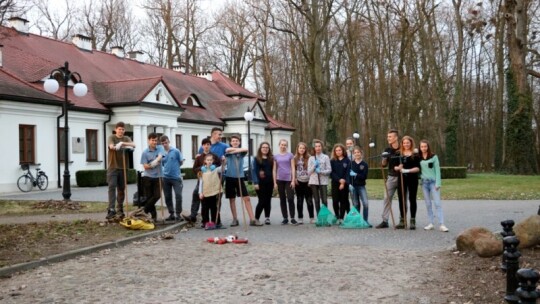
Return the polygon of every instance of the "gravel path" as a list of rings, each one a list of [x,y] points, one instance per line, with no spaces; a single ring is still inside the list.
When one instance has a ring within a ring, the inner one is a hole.
[[[113,250],[107,250],[60,263],[39,268],[0,280],[0,303],[101,303],[124,302],[153,303],[447,303],[440,297],[423,293],[417,288],[427,281],[441,281],[441,276],[437,264],[440,253],[453,247],[457,234],[470,226],[483,226],[495,231],[500,229],[500,220],[513,219],[517,222],[537,212],[539,201],[444,201],[443,206],[449,233],[421,230],[426,223],[425,206],[420,201],[417,219],[418,231],[401,231],[390,229],[347,230],[336,227],[319,228],[309,224],[295,226],[278,224],[281,220],[278,201],[273,200],[272,225],[260,227],[239,227],[213,231],[193,229],[176,234],[173,240],[150,239]],[[250,239],[247,245],[216,245],[205,242],[208,237],[224,236],[234,234]],[[370,201],[370,221],[376,225],[380,219],[382,200]],[[231,222],[229,207],[227,203],[222,208],[225,225]],[[393,213],[398,214],[395,200]],[[0,221],[4,222],[9,218],[1,216]],[[63,214],[53,219],[64,218]]]

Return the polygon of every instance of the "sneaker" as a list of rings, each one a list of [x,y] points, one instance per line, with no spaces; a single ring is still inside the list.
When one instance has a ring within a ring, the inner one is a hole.
[[[216,229],[216,226],[214,222],[207,222],[204,228],[206,229],[204,230],[212,230]]]
[[[269,218],[266,218],[265,221],[266,226],[267,225],[271,225],[271,222]]]
[[[191,217],[192,216],[187,216],[183,214],[180,214],[180,218],[188,222],[194,222]]]
[[[233,227],[239,226],[239,221],[237,219],[233,219],[233,220],[230,226]]]
[[[291,224],[294,225],[298,225],[298,223],[294,218],[292,219],[291,220]]]
[[[282,219],[284,220],[280,223],[283,225],[287,225],[288,223],[288,219]]]
[[[215,229],[222,229],[223,227],[221,223],[215,225]]]
[[[416,228],[416,222],[414,218],[411,218],[410,221],[409,229],[411,230],[415,230]]]
[[[444,232],[448,232],[449,230],[445,225],[441,225],[439,228],[440,231]]]
[[[388,222],[386,221],[382,221],[380,224],[375,227],[376,229],[389,228]]]
[[[250,226],[263,226],[263,224],[259,222],[259,220],[254,219],[256,220],[251,220],[250,222]]]
[[[180,223],[185,221],[185,219],[179,214],[178,213],[175,217],[175,220]]]
[[[176,221],[176,219],[174,215],[172,214],[167,218],[164,220],[167,222],[172,222]]]
[[[125,217],[125,213],[124,213],[123,209],[119,209],[116,213],[116,216],[123,219]]]
[[[399,223],[400,224],[396,225],[395,229],[404,229],[405,227],[405,222],[403,218],[401,218]]]
[[[423,230],[432,230],[434,229],[434,225],[431,223],[429,224],[423,228],[425,229]]]
[[[116,213],[114,209],[109,209],[107,215],[106,214],[106,219],[111,219],[115,217],[116,215]]]
[[[298,225],[303,225],[303,219],[299,219],[298,221]]]
[[[310,218],[310,222],[308,223],[313,224],[315,223],[315,219],[314,218]]]

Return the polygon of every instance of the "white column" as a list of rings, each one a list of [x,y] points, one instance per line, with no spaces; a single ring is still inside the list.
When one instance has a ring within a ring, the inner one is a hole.
[[[133,125],[133,142],[136,144],[136,148],[134,149],[133,156],[134,169],[140,171],[142,170],[142,166],[140,165],[140,161],[142,153],[144,147],[142,139],[141,125]]]
[[[172,127],[169,130],[169,132],[168,137],[170,138],[170,142],[174,145],[172,146],[176,146],[176,128]]]
[[[172,141],[172,139],[170,137],[170,128],[168,127],[163,127],[163,135],[165,135],[169,137],[170,141]]]
[[[248,136],[247,131],[246,133],[242,133],[241,136],[241,147],[246,148],[248,148]]]

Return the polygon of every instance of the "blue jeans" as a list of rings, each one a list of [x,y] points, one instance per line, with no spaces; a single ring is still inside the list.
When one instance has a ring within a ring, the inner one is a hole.
[[[361,200],[363,210],[362,214],[365,221],[368,222],[369,203],[367,193],[365,186],[353,186],[353,190],[351,193],[353,205],[356,209],[360,211],[360,206],[359,204]]]
[[[182,195],[183,183],[181,179],[177,179],[163,178],[163,190],[165,198],[165,202],[170,215],[175,215],[179,216],[182,211]],[[174,188],[176,206],[174,208],[172,200],[172,192]]]
[[[432,199],[435,206],[437,213],[438,220],[440,225],[444,225],[443,213],[441,203],[440,194],[440,190],[436,190],[435,180],[429,179],[422,179],[422,188],[426,205],[429,221],[430,223],[434,224],[434,216],[432,208]]]

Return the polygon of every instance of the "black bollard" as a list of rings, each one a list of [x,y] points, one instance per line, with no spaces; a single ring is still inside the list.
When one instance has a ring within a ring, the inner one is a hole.
[[[506,249],[504,253],[506,260],[507,267],[506,274],[507,279],[506,290],[506,294],[504,298],[508,303],[518,303],[519,300],[515,293],[518,286],[518,282],[516,276],[516,274],[519,268],[519,259],[521,255],[517,248],[519,244],[519,240],[514,236],[508,236],[503,239]]]
[[[518,270],[516,275],[519,282],[519,287],[516,291],[516,295],[520,298],[519,303],[524,304],[533,304],[537,303],[537,299],[540,299],[540,291],[536,290],[537,284],[540,278],[540,274],[536,270],[528,268]]]
[[[513,227],[515,223],[513,220],[506,220],[501,222],[501,226],[503,227],[503,232],[502,230],[501,234],[503,238],[509,236],[514,236],[515,234],[513,230]],[[504,253],[505,250],[506,252],[506,248],[504,242],[503,243],[503,247],[502,262],[500,268],[503,272],[506,272],[507,267],[506,263],[506,259]]]

